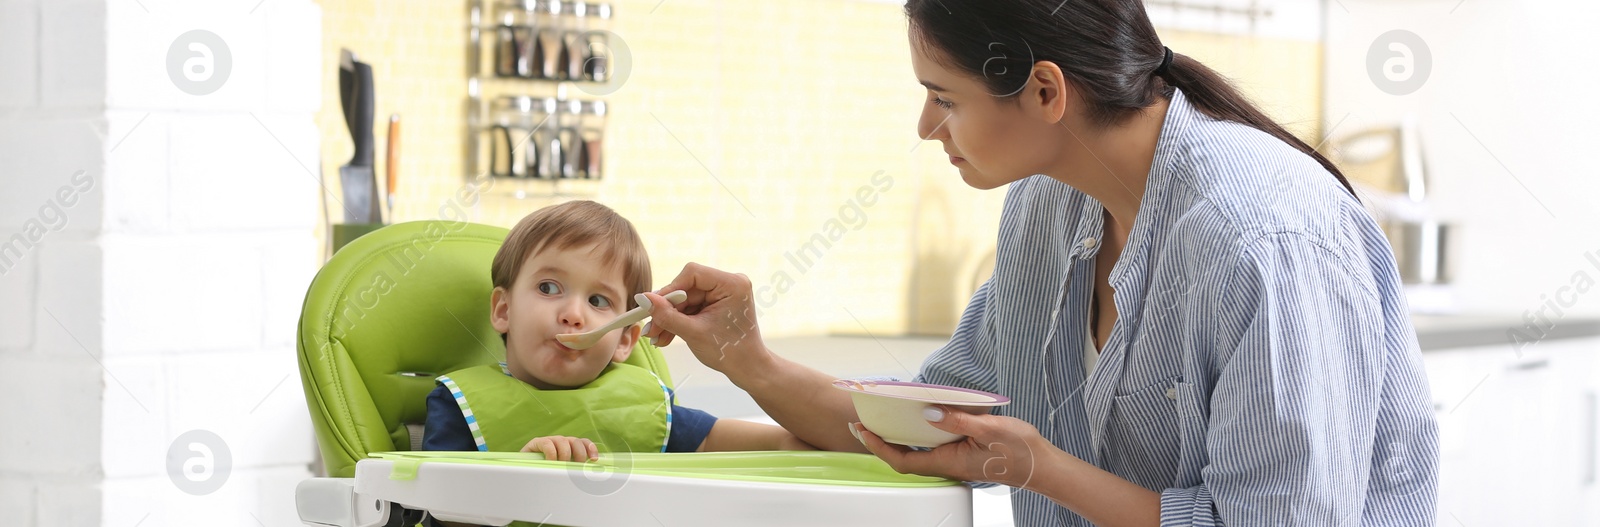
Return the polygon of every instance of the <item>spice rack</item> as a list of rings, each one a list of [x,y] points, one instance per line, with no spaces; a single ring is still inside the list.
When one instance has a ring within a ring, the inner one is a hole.
[[[568,0],[476,0],[470,4],[466,115],[465,169],[468,179],[493,178],[487,194],[517,198],[591,196],[596,192],[600,181],[607,176],[602,155],[609,109],[607,101],[596,97],[571,97],[574,90],[588,94],[607,93],[617,65],[610,28],[614,11],[611,4]]]

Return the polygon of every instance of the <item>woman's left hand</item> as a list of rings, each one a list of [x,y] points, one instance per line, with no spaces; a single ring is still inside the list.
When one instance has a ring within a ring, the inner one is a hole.
[[[905,446],[887,443],[859,423],[851,423],[852,431],[857,433],[868,450],[882,459],[898,472],[942,477],[964,481],[997,483],[1019,488],[1029,488],[1036,471],[1048,470],[1053,457],[1049,454],[1060,451],[1049,443],[1032,424],[1016,418],[984,414],[974,415],[940,405],[932,405],[925,412],[925,417],[943,416],[938,420],[929,419],[931,425],[941,430],[966,436],[961,440],[926,451],[918,451]]]

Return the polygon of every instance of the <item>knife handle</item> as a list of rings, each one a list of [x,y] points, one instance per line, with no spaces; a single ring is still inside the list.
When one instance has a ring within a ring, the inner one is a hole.
[[[356,84],[357,75],[352,64],[350,68],[342,68],[338,70],[341,110],[342,116],[349,131],[353,138],[357,130],[353,113],[358,86]]]
[[[358,166],[372,167],[374,159],[374,103],[373,76],[371,66],[358,60],[355,64],[355,75],[354,98],[351,115],[351,128],[354,141],[354,153],[351,164]]]

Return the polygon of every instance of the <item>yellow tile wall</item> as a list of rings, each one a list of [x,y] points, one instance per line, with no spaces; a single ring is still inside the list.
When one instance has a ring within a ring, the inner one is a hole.
[[[963,303],[948,292],[970,290],[971,274],[993,241],[1002,191],[980,192],[964,187],[937,145],[919,145],[914,125],[925,94],[910,73],[904,19],[897,5],[841,0],[623,0],[616,3],[615,32],[625,40],[634,58],[627,84],[606,97],[611,109],[606,142],[607,180],[577,191],[620,210],[638,226],[651,252],[657,284],[664,285],[690,260],[748,274],[758,287],[768,287],[760,319],[767,336],[837,332],[885,335],[947,324]],[[401,221],[435,218],[468,179],[464,171],[467,1],[323,0],[324,96],[321,115],[325,172],[332,184],[351,150],[339,109],[336,72],[339,48],[349,47],[374,66],[379,122],[395,111],[403,115],[400,200],[394,217]],[[1164,36],[1169,45],[1231,74],[1273,114],[1304,135],[1319,129],[1320,49],[1314,44],[1175,32]],[[867,219],[859,230],[849,229],[803,272],[787,258],[818,234],[828,235],[827,221],[851,218],[850,201],[880,171],[894,183],[864,210]],[[544,187],[498,183],[473,212],[473,221],[507,226],[541,206],[571,197],[519,199],[509,191]],[[918,311],[924,320],[913,324],[910,302],[937,307]],[[789,290],[776,295],[781,273],[794,282]],[[378,129],[380,175],[385,141],[381,125]],[[539,96],[553,93],[548,86],[534,89]]]

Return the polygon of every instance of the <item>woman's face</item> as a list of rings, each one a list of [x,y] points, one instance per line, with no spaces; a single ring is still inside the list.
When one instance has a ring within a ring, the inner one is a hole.
[[[966,183],[976,189],[992,189],[1043,171],[1053,161],[1060,146],[1056,134],[1062,131],[1059,125],[1048,123],[1030,105],[1037,89],[1036,83],[1031,79],[1015,93],[1016,97],[1001,97],[994,94],[980,80],[946,66],[929,53],[938,53],[923,43],[916,29],[910,31],[913,72],[928,91],[916,130],[923,139],[939,141]]]

